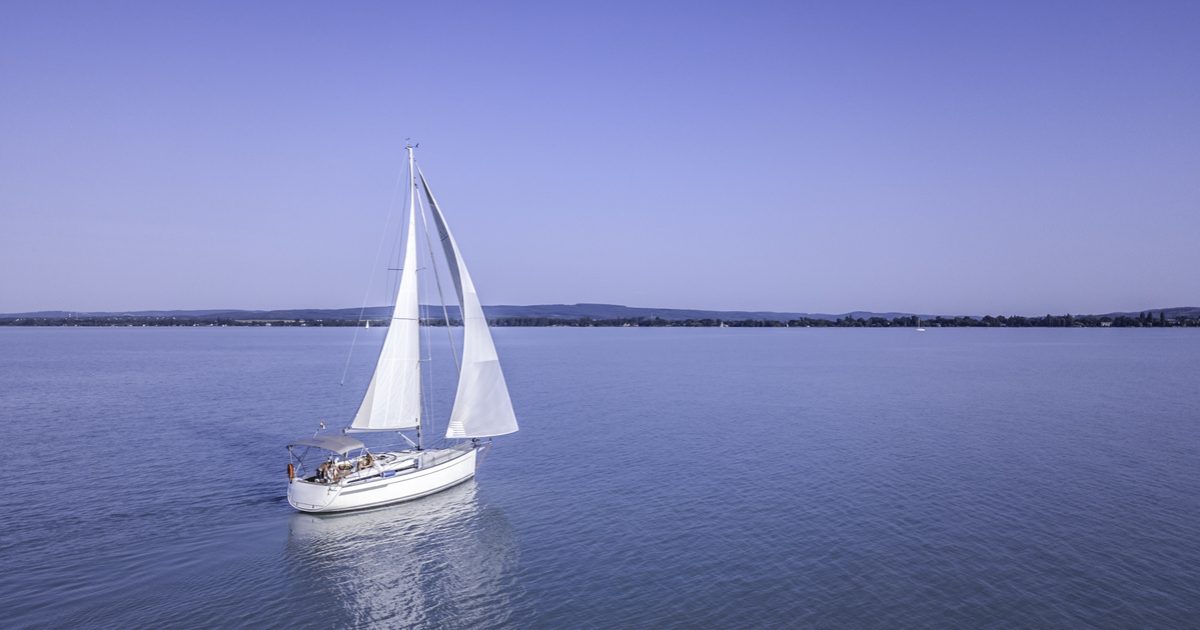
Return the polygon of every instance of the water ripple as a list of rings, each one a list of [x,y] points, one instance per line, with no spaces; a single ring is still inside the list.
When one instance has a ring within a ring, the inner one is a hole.
[[[499,440],[481,464],[478,480],[409,504],[335,517],[296,514],[286,504],[283,444],[325,419],[346,418],[369,369],[370,352],[355,359],[348,388],[337,388],[347,330],[9,329],[0,329],[0,439],[14,447],[6,471],[42,471],[32,483],[10,484],[10,511],[0,538],[0,609],[11,627],[431,627],[593,628],[796,627],[1190,627],[1200,616],[1200,388],[1200,338],[1190,331],[948,330],[924,335],[872,330],[498,330],[497,337],[523,431]]]

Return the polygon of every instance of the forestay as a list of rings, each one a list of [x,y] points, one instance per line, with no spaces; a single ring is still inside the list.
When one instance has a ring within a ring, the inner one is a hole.
[[[464,329],[463,353],[457,390],[446,438],[467,438],[496,436],[518,431],[518,426],[506,383],[480,301],[462,256],[423,174],[418,170],[420,180],[431,209],[461,307]]]

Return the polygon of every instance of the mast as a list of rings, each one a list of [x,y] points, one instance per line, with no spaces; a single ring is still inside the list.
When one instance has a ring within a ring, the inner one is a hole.
[[[416,241],[415,237],[416,223],[416,201],[418,192],[415,167],[414,148],[413,144],[406,144],[409,166],[410,189],[409,194],[410,203],[408,233],[406,247],[406,267],[410,264],[414,265],[413,278],[416,279]],[[416,428],[417,446],[418,451],[423,450],[422,417],[418,415]],[[420,353],[419,334],[419,293],[417,299],[417,324],[413,327],[416,331],[417,343],[418,365],[417,370],[420,374],[419,357]],[[418,387],[417,396],[417,407],[421,409],[424,388]],[[408,258],[410,251],[412,255],[411,264]]]
[[[404,244],[404,266],[414,264],[413,277],[416,278],[416,166],[416,162],[413,157],[413,145],[405,143],[404,147],[408,152],[408,239]],[[416,297],[416,325],[412,327],[416,330],[416,357],[419,361],[416,365],[416,373],[421,374],[420,356],[421,352],[421,297],[419,293]],[[421,443],[421,419],[419,415],[416,419],[416,450],[425,450],[425,445]],[[421,409],[421,389],[419,385],[415,392],[419,399],[415,406]],[[411,264],[408,259],[408,251],[410,247],[413,251],[413,259]]]

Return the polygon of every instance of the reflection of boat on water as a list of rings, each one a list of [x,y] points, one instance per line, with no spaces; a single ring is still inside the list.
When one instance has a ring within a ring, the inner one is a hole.
[[[321,600],[319,608],[337,616],[332,624],[323,619],[312,620],[315,625],[341,627],[385,626],[390,627],[458,626],[467,627],[502,625],[511,612],[510,598],[515,590],[516,548],[512,528],[499,510],[479,506],[474,480],[402,506],[330,515],[292,514],[286,556],[296,568],[297,586]]]

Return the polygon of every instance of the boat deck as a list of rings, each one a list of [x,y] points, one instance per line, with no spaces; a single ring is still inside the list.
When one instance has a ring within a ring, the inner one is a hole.
[[[340,472],[335,479],[322,479],[317,476],[307,477],[305,481],[312,483],[351,485],[387,477],[406,474],[438,465],[464,455],[472,450],[473,446],[468,443],[449,448],[417,450],[391,451],[372,455],[372,464],[362,468],[363,458],[356,458],[340,463]]]

